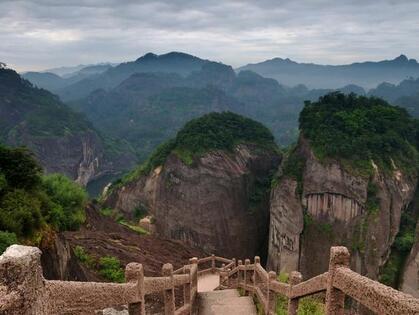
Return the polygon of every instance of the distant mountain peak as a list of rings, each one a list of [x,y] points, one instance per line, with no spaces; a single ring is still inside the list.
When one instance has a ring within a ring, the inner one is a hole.
[[[399,62],[404,62],[402,63],[407,62],[409,61],[409,60],[406,55],[402,54],[401,55],[394,59],[394,61]]]
[[[173,51],[168,53],[159,55],[149,52],[137,59],[136,62],[146,61],[164,59],[201,59],[197,57],[186,53]]]

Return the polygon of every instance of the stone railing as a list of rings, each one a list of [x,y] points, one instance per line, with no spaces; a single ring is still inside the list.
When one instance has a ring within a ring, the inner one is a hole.
[[[122,284],[44,280],[40,260],[41,252],[38,248],[16,245],[11,245],[0,258],[0,314],[10,315],[95,314],[95,311],[120,305],[128,305],[129,315],[145,315],[145,296],[158,293],[163,295],[165,315],[194,314],[198,285],[198,276],[216,272],[220,277],[220,288],[239,288],[255,297],[263,308],[263,314],[274,315],[277,296],[282,295],[288,299],[288,315],[296,315],[300,298],[322,292],[326,292],[325,307],[327,315],[344,315],[344,298],[347,295],[377,314],[389,315],[404,314],[419,314],[419,300],[353,272],[349,267],[349,251],[344,247],[331,247],[329,271],[303,282],[300,272],[291,272],[289,284],[278,282],[276,272],[268,272],[261,266],[259,257],[255,257],[253,264],[247,258],[244,263],[240,260],[222,258],[214,255],[202,259],[192,258],[187,265],[174,271],[172,264],[164,264],[161,277],[145,277],[141,264],[131,263],[126,266],[125,276],[126,282]],[[182,303],[175,301],[175,288],[180,288],[183,292]]]
[[[192,314],[197,294],[198,266],[198,258],[192,258],[189,264],[174,272],[172,264],[165,264],[162,269],[162,277],[145,277],[141,264],[131,263],[126,266],[125,274],[126,282],[121,284],[111,283],[80,282],[70,281],[52,281],[44,279],[40,262],[41,251],[37,248],[17,245],[11,245],[0,258],[0,314],[11,315],[95,314],[95,311],[119,305],[128,305],[128,311],[130,315],[145,315],[145,296],[162,292],[164,301],[164,312],[168,315]],[[176,309],[175,296],[175,287],[181,287],[183,291],[183,304]]]
[[[242,288],[246,294],[250,294],[254,296],[263,308],[263,313],[271,315],[275,314],[277,295],[282,295],[288,299],[288,314],[293,315],[297,314],[299,299],[311,295],[322,292],[326,292],[325,309],[327,315],[344,315],[344,301],[346,295],[355,300],[377,314],[384,315],[394,315],[398,314],[408,315],[419,314],[419,300],[409,295],[396,290],[363,276],[351,270],[349,266],[350,254],[346,247],[332,247],[330,253],[329,271],[303,282],[300,272],[291,272],[289,279],[289,284],[278,282],[276,272],[268,272],[261,266],[259,257],[255,257],[253,265],[248,258],[243,264],[240,260],[236,263],[234,259],[228,260],[223,258],[222,261],[229,264],[224,266],[219,271],[220,277],[220,289],[227,288]],[[198,260],[198,262],[210,259],[214,260],[214,256]],[[212,270],[218,270],[213,266]]]

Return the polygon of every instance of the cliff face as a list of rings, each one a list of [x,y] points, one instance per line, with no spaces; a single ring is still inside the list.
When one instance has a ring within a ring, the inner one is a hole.
[[[353,175],[346,171],[338,161],[320,162],[314,155],[307,141],[301,138],[295,153],[304,161],[301,183],[294,179],[284,176],[279,180],[279,184],[272,190],[270,212],[271,213],[268,264],[272,269],[287,272],[294,270],[300,270],[306,279],[328,270],[328,252],[331,245],[345,245],[351,250],[352,266],[357,271],[374,279],[378,279],[379,269],[387,260],[391,246],[399,229],[401,214],[413,198],[417,178],[396,170],[389,174],[376,168],[371,179]],[[378,209],[372,209],[368,205],[373,197],[377,202]],[[371,192],[371,186],[375,187],[373,196]]]
[[[404,270],[402,278],[402,283],[401,290],[406,293],[410,294],[415,297],[419,299],[419,224],[417,224],[416,231],[415,242],[407,259]]]
[[[86,185],[91,180],[98,176],[105,165],[104,152],[101,142],[96,133],[90,131],[63,136],[55,137],[35,137],[27,133],[23,128],[7,139],[6,143],[13,146],[24,145],[31,149],[35,154],[40,163],[47,173],[63,173],[82,185]]]
[[[201,248],[207,252],[211,252],[228,257],[245,258],[257,254],[262,254],[263,247],[266,243],[269,213],[268,200],[266,185],[270,172],[276,168],[280,160],[279,156],[271,150],[265,150],[249,145],[237,145],[233,152],[213,151],[199,158],[191,166],[185,165],[174,153],[170,154],[163,166],[156,168],[149,176],[144,176],[133,182],[111,193],[107,200],[107,204],[127,214],[131,213],[140,204],[146,205],[150,214],[154,216],[156,224],[156,233],[166,238],[176,239]]]

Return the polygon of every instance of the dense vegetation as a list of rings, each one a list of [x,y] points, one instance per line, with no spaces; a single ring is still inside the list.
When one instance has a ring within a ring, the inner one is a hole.
[[[419,214],[419,210],[417,207],[419,204],[419,190],[417,190],[414,200],[406,210],[402,212],[399,231],[391,248],[390,256],[386,263],[380,271],[380,281],[389,286],[399,289],[401,284],[404,267],[415,240],[415,234],[419,231],[416,231]]]
[[[392,168],[394,162],[397,167],[417,171],[419,163],[416,145],[417,139],[417,123],[404,109],[392,106],[383,100],[371,97],[357,96],[353,94],[347,95],[337,92],[321,97],[318,102],[307,102],[300,116],[300,128],[305,136],[309,141],[317,157],[321,159],[328,158],[334,158],[348,162],[348,166],[367,174],[373,167],[371,161],[384,169]]]
[[[62,175],[54,175],[44,176],[41,169],[30,152],[23,148],[10,148],[0,145],[0,250],[4,250],[9,245],[19,240],[32,243],[44,229],[66,230],[77,229],[84,220],[84,206],[87,200],[87,196],[83,189]]]
[[[0,69],[0,103],[2,107],[2,117],[0,117],[0,139],[7,140],[5,139],[12,138],[16,141],[23,129],[31,135],[40,137],[51,136],[61,136],[87,130],[91,128],[90,124],[79,114],[74,112],[67,106],[59,101],[56,96],[45,90],[33,87],[31,83],[21,78],[15,71],[8,69]]]
[[[212,150],[217,150],[232,151],[236,145],[243,143],[254,144],[260,147],[275,150],[277,149],[273,136],[269,130],[260,123],[248,118],[229,112],[216,113],[214,112],[192,120],[187,123],[177,134],[175,138],[168,141],[158,147],[147,161],[122,180],[123,183],[130,181],[143,174],[147,174],[153,169],[163,164],[171,152],[175,153],[184,163],[189,165],[193,163],[194,159]],[[114,184],[121,184],[120,182]]]

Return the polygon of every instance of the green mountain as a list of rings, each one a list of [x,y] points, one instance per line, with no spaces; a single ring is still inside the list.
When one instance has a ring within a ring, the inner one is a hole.
[[[22,78],[14,71],[10,69],[0,69],[0,141],[13,146],[27,146],[32,150],[45,170],[50,173],[58,172],[66,175],[84,185],[96,178],[109,173],[118,173],[135,163],[135,159],[129,149],[128,145],[121,142],[116,145],[106,137],[99,135],[87,119],[81,114],[76,112],[60,101],[58,97],[45,90],[36,88],[28,81]]]

